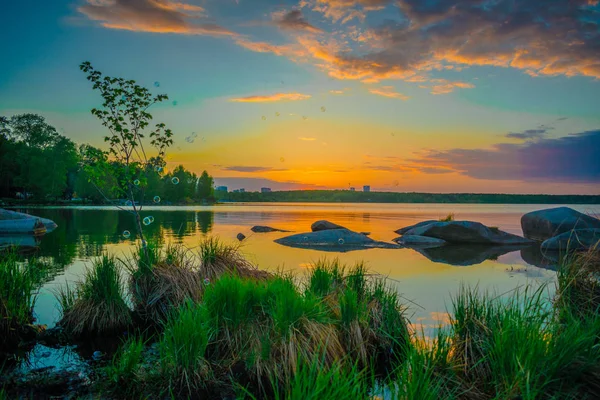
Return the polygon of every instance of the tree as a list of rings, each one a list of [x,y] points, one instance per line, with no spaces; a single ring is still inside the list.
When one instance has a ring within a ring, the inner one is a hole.
[[[147,110],[153,105],[168,99],[166,94],[152,95],[148,89],[139,85],[133,80],[103,76],[101,72],[94,69],[88,61],[80,64],[80,69],[87,74],[87,79],[93,83],[93,89],[99,91],[103,99],[102,107],[91,109],[92,114],[96,116],[110,132],[104,139],[110,146],[104,157],[96,157],[95,162],[86,165],[85,170],[93,184],[100,190],[99,185],[104,177],[110,175],[118,177],[119,183],[113,186],[113,191],[127,198],[133,209],[138,234],[144,247],[146,243],[143,233],[142,223],[139,212],[142,208],[145,191],[148,181],[146,175],[149,167],[158,171],[163,168],[156,160],[164,160],[166,149],[173,143],[171,130],[162,123],[157,124],[147,132],[152,116]],[[147,157],[146,148],[152,146],[157,153],[154,159]],[[140,206],[135,205],[139,199]]]
[[[198,181],[197,190],[196,196],[202,200],[209,200],[214,198],[214,183],[213,178],[206,172],[208,171],[203,171]]]
[[[13,115],[10,119],[5,117],[0,117],[0,128],[2,161],[0,167],[3,176],[2,183],[4,194],[9,194],[12,186],[39,198],[50,197],[56,198],[65,196],[67,188],[67,174],[77,168],[77,156],[74,143],[57,132],[55,128],[47,123],[44,117],[34,114]]]

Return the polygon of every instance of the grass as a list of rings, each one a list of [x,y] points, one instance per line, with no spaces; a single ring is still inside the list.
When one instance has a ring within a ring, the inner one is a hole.
[[[32,311],[36,297],[34,291],[39,285],[44,276],[44,264],[34,260],[27,262],[22,262],[14,252],[5,252],[0,255],[0,348],[13,346],[17,344],[32,331],[24,329],[33,323],[34,319]]]
[[[323,369],[323,360],[317,357],[308,362],[299,358],[295,375],[288,381],[279,383],[276,379],[272,379],[272,398],[276,400],[326,400],[349,399],[370,399],[369,392],[370,387],[366,372],[359,370],[356,364],[346,368],[341,362]]]
[[[210,371],[205,357],[208,344],[213,334],[209,325],[204,318],[204,310],[190,301],[182,305],[178,311],[174,313],[166,323],[163,335],[159,342],[160,354],[160,374],[169,384],[169,388],[184,392],[189,395],[199,389],[207,379]]]
[[[241,254],[237,245],[226,244],[217,238],[209,237],[200,242],[197,253],[181,246],[169,245],[162,249],[153,244],[148,244],[146,249],[139,248],[132,260],[125,262],[131,274],[130,285],[136,315],[143,321],[149,324],[165,321],[173,310],[180,306],[188,299],[199,302],[205,287],[223,274],[233,272],[241,276],[258,279],[264,279],[269,276],[265,271],[261,271],[247,261]]]
[[[447,216],[439,219],[440,222],[450,222],[455,220],[455,214],[453,213],[449,213]]]
[[[88,335],[100,335],[121,332],[129,327],[132,322],[131,312],[125,301],[125,294],[121,270],[116,259],[106,255],[94,260],[90,269],[86,271],[83,281],[79,282],[74,290],[68,287],[60,290],[58,296],[61,307],[62,317],[59,323],[67,333],[74,336]]]
[[[558,275],[556,296],[551,302],[544,286],[534,289],[527,287],[502,296],[463,286],[453,298],[449,325],[440,329],[432,340],[410,333],[397,292],[388,288],[384,280],[371,275],[361,263],[348,267],[335,260],[321,260],[315,263],[302,281],[281,273],[257,278],[257,273],[240,274],[237,267],[226,268],[215,261],[228,252],[214,242],[206,242],[203,259],[170,248],[157,253],[151,268],[152,276],[165,264],[202,278],[212,270],[215,274],[207,286],[202,279],[189,281],[171,278],[174,293],[194,293],[177,298],[178,304],[171,304],[161,328],[154,336],[158,351],[155,361],[144,360],[147,347],[139,338],[130,339],[106,370],[113,389],[133,393],[141,388],[149,396],[170,394],[174,398],[195,398],[241,394],[250,398],[299,399],[374,398],[380,391],[388,398],[401,400],[418,399],[539,399],[600,398],[600,284],[596,279],[599,265],[597,252],[581,253],[565,259]],[[77,287],[75,294],[66,293],[62,302],[73,310],[81,300],[84,289]],[[106,258],[95,267],[111,265]],[[97,285],[105,280],[87,278]]]
[[[141,367],[142,359],[145,343],[141,337],[135,336],[125,342],[121,348],[114,356],[111,363],[105,369],[107,379],[104,383],[109,391],[117,391],[124,395],[128,395],[138,390],[137,381],[141,373]]]

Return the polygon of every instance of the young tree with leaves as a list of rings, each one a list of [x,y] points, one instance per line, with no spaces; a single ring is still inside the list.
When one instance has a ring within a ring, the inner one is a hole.
[[[99,91],[103,99],[102,107],[91,109],[92,114],[96,116],[108,130],[109,134],[104,139],[109,145],[108,151],[96,154],[84,166],[91,182],[100,190],[100,186],[107,177],[118,177],[118,182],[111,188],[115,194],[128,199],[127,204],[131,205],[136,224],[137,231],[143,247],[146,245],[140,215],[143,205],[146,186],[148,182],[146,172],[150,168],[160,173],[164,165],[165,151],[173,143],[171,130],[166,128],[165,123],[158,123],[153,128],[149,127],[152,116],[147,110],[153,105],[169,99],[166,94],[152,95],[148,89],[139,85],[133,80],[104,76],[88,62],[80,64],[80,69],[87,74],[87,79],[93,83],[93,89]],[[152,158],[146,151],[149,147],[153,147],[157,153]],[[104,198],[109,200],[105,193]]]

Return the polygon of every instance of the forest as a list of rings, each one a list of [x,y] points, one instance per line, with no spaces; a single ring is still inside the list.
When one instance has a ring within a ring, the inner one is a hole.
[[[109,158],[108,153],[86,144],[78,145],[68,138],[62,135],[41,116],[36,114],[23,114],[10,117],[0,116],[0,197],[6,201],[25,200],[36,203],[51,203],[77,200],[95,203],[105,203],[120,199],[124,184],[117,174],[124,169]],[[146,167],[143,172],[145,198],[140,197],[142,202],[169,204],[184,204],[214,201],[213,179],[205,170],[199,177],[180,165],[167,172],[164,168]],[[109,164],[115,173],[100,181],[91,179],[87,166],[100,159]],[[167,165],[163,160],[152,159],[153,165]]]

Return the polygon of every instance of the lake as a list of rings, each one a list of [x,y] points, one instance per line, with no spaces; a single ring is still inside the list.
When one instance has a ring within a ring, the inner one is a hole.
[[[398,236],[394,230],[427,219],[440,219],[453,212],[456,220],[474,220],[521,236],[520,218],[526,212],[555,206],[539,205],[433,204],[239,203],[212,206],[170,207],[144,207],[142,216],[153,216],[155,222],[145,228],[146,237],[164,243],[175,243],[194,248],[202,237],[212,235],[230,242],[237,242],[236,235],[241,232],[248,237],[242,243],[241,252],[261,269],[292,271],[301,275],[315,261],[323,257],[338,258],[347,265],[364,260],[371,273],[385,275],[402,296],[411,322],[427,332],[447,320],[446,311],[451,306],[451,297],[462,284],[478,285],[480,289],[505,294],[521,286],[548,283],[548,296],[553,295],[555,272],[535,251],[492,251],[466,248],[457,253],[429,252],[420,253],[411,249],[371,249],[343,252],[327,252],[287,247],[273,241],[291,233],[251,233],[250,228],[255,225],[266,225],[299,233],[310,231],[311,222],[326,219],[356,231],[367,231],[374,240],[389,241]],[[92,258],[106,252],[122,257],[131,253],[135,245],[133,238],[124,238],[123,231],[136,232],[132,214],[109,207],[42,207],[18,210],[54,220],[59,228],[41,238],[39,255],[51,258],[57,265],[51,276],[40,290],[34,312],[38,323],[53,327],[58,317],[57,302],[53,294],[58,286],[79,281]],[[37,345],[29,362],[36,367],[59,363],[73,365],[76,355]],[[581,212],[598,214],[598,206],[580,206],[570,206]]]

